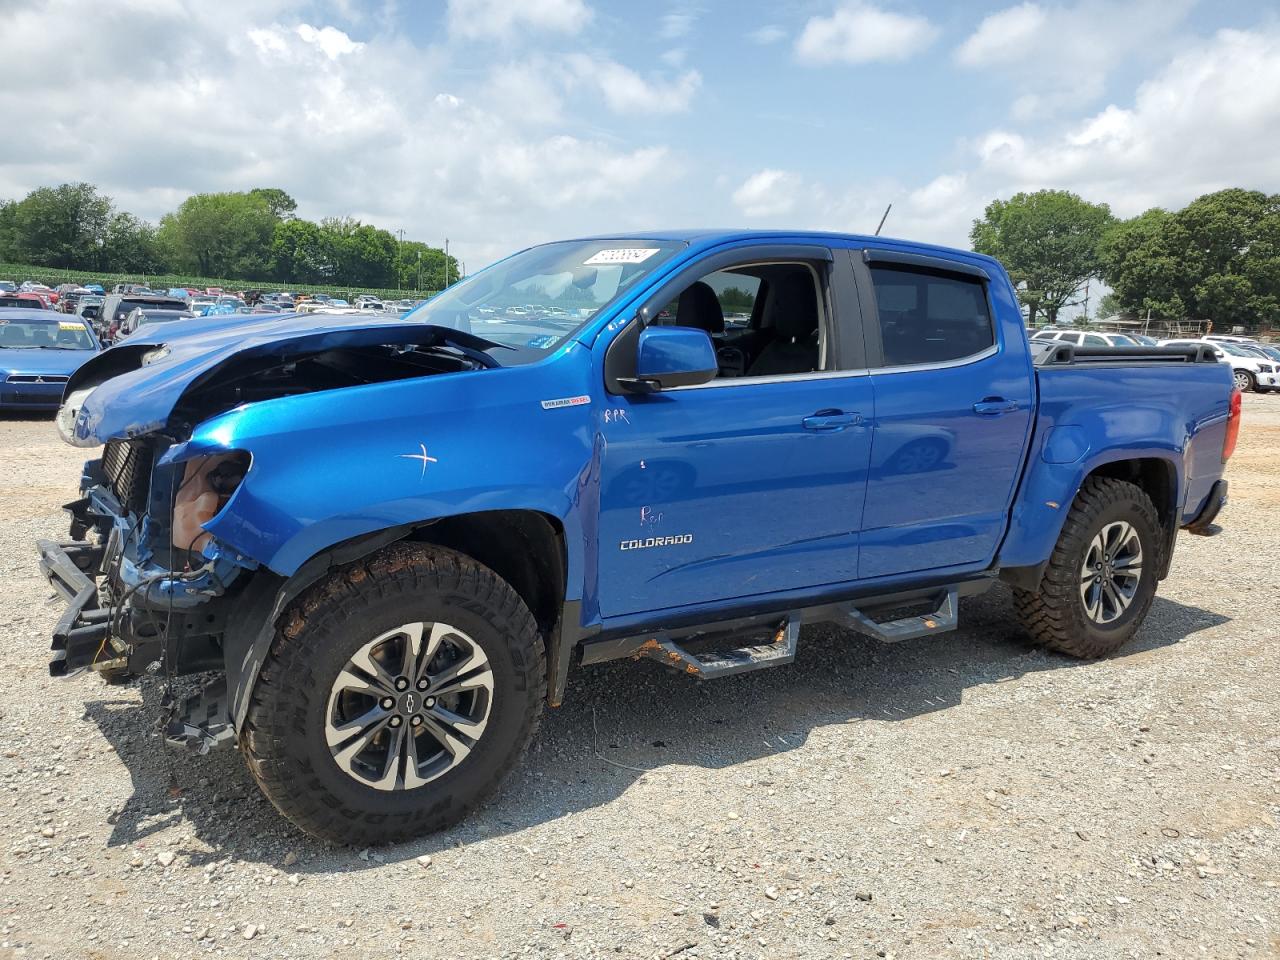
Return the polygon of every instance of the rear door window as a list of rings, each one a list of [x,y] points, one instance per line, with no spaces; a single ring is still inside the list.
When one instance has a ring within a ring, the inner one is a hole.
[[[885,366],[939,363],[960,360],[981,353],[995,344],[994,328],[983,283],[979,279],[911,266],[873,264],[870,269],[876,300]]]

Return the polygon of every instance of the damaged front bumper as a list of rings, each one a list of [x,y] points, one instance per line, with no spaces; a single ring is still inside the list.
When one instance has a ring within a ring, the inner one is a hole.
[[[52,646],[53,656],[49,665],[50,676],[65,676],[95,664],[110,639],[112,609],[100,608],[98,587],[95,578],[100,572],[105,547],[82,541],[58,542],[39,540],[37,544],[40,568],[50,583],[68,602],[68,607],[54,628]],[[118,667],[115,656],[119,651],[113,647],[112,654],[99,668]]]
[[[52,676],[71,676],[89,668],[112,680],[162,669],[179,674],[222,668],[221,639],[227,604],[218,602],[241,571],[257,565],[221,548],[217,541],[207,540],[199,555],[203,565],[189,571],[170,570],[148,546],[148,520],[128,513],[107,488],[93,483],[92,475],[86,475],[85,498],[65,506],[71,516],[71,541],[39,540],[37,546],[40,568],[51,585],[68,603],[53,632],[49,669]]]

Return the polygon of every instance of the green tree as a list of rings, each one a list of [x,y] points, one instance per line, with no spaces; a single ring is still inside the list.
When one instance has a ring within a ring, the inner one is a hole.
[[[1099,301],[1096,313],[1097,317],[1104,319],[1116,316],[1124,311],[1119,297],[1113,290],[1104,295]]]
[[[97,268],[110,272],[135,273],[162,273],[167,266],[157,239],[157,228],[127,212],[119,212],[114,214],[108,222],[104,232],[100,260]]]
[[[0,202],[0,262],[11,262],[17,260],[16,224],[15,222],[17,205],[15,201],[6,200]]]
[[[276,224],[272,245],[272,257],[275,278],[279,281],[308,284],[322,284],[331,282],[335,272],[334,256],[328,235],[314,222],[298,219],[289,219]]]
[[[1234,188],[1201,196],[1179,212],[1153,209],[1113,227],[1102,244],[1102,272],[1125,310],[1170,319],[1210,319],[1221,325],[1253,326],[1280,322],[1280,196]]]
[[[359,286],[386,287],[395,285],[396,239],[387,231],[371,226],[349,217],[330,217],[321,221],[320,228],[332,250],[335,266],[335,281]]]
[[[272,247],[276,226],[280,221],[263,198],[248,193],[195,194],[182,203],[178,210],[162,218],[159,239],[177,268],[182,271],[196,272],[203,276],[265,279],[270,276]]]
[[[406,241],[398,245],[397,276],[396,286],[406,289],[439,290],[445,287],[446,259],[444,250],[416,241]],[[460,275],[457,259],[449,255],[447,259],[449,277],[456,281]]]
[[[1106,230],[1114,221],[1106,204],[1092,204],[1065,190],[1043,190],[1032,193],[1018,193],[1006,201],[997,200],[988,205],[982,218],[974,222],[970,235],[974,250],[1000,259],[1019,290],[1019,297],[1028,310],[1028,323],[1034,324],[1041,309],[1050,323],[1055,321],[1061,309],[1071,303],[1082,285],[1100,271],[1099,247]]]
[[[107,225],[112,214],[111,198],[100,195],[94,186],[81,182],[38,188],[16,204],[12,212],[12,252],[16,259],[29,263],[64,268],[99,268],[99,255]]]
[[[297,206],[296,201],[284,190],[277,188],[256,188],[249,191],[248,196],[262,201],[277,219],[286,220],[294,217]]]

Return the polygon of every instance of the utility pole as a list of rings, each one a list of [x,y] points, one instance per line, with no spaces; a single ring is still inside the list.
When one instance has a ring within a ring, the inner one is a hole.
[[[447,237],[445,240],[444,249],[445,254],[444,263],[445,274],[444,275],[444,288],[448,289],[449,283],[449,241]]]
[[[415,293],[420,293],[422,288],[421,278],[422,270],[422,252],[420,248],[417,254],[417,278],[415,290]]]

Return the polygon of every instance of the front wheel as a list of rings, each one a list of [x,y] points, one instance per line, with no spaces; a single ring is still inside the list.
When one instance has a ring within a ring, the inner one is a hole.
[[[1124,480],[1094,477],[1087,480],[1075,498],[1038,590],[1014,590],[1019,618],[1036,643],[1066,654],[1084,658],[1102,657],[1117,650],[1137,632],[1153,603],[1163,547],[1158,516],[1150,499],[1142,489]]]
[[[240,742],[253,776],[278,810],[307,833],[339,844],[372,845],[400,841],[454,825],[485,800],[515,765],[535,730],[545,694],[545,655],[533,616],[515,591],[491,570],[464,555],[440,547],[401,543],[340,569],[304,592],[284,615],[253,694]]]
[[[1233,376],[1235,388],[1244,393],[1256,390],[1256,380],[1251,372],[1244,370],[1235,370]]]

